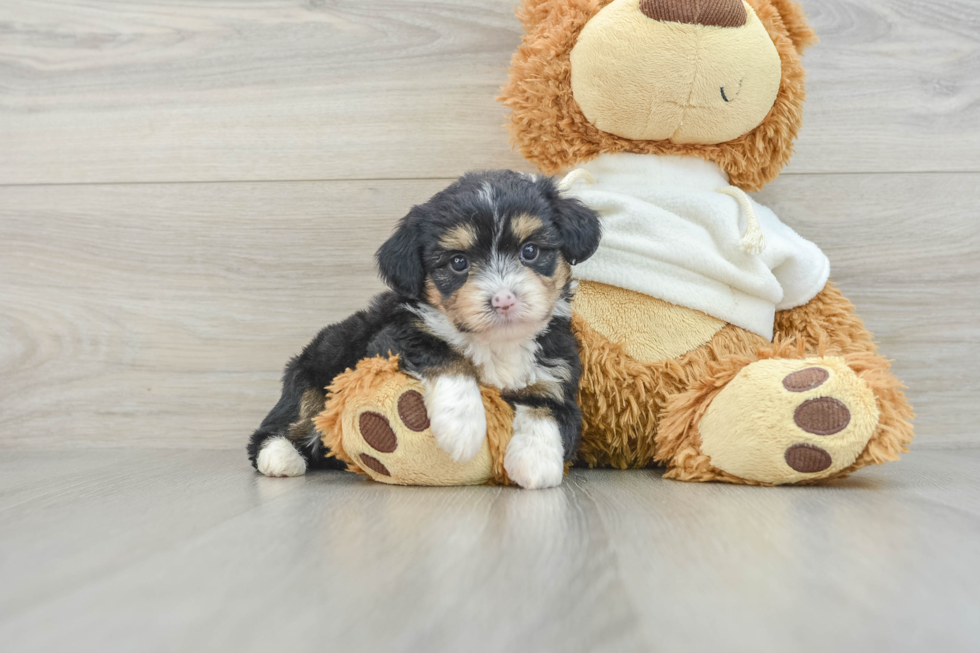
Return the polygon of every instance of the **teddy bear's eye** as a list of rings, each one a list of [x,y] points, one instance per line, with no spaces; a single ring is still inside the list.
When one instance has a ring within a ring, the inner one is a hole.
[[[725,86],[720,87],[721,95],[722,99],[726,102],[731,102],[739,95],[741,88],[742,83],[741,79],[737,86],[734,87],[730,86],[727,94]]]

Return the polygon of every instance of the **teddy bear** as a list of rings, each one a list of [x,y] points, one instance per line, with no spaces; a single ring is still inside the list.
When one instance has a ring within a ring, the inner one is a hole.
[[[812,484],[843,476],[868,465],[896,460],[913,438],[911,407],[853,306],[831,281],[828,257],[748,195],[774,179],[790,159],[802,119],[805,91],[801,52],[816,40],[800,5],[790,0],[525,0],[517,12],[525,32],[499,99],[510,109],[511,143],[544,174],[565,174],[561,188],[601,214],[604,234],[596,255],[572,269],[579,284],[573,302],[573,326],[584,368],[578,396],[585,424],[576,464],[624,469],[662,465],[666,479],[759,485]],[[477,457],[459,464],[434,445],[418,381],[398,371],[397,359],[371,359],[338,376],[315,423],[329,449],[352,470],[386,483],[436,485],[510,482],[502,463],[514,412],[492,387],[482,391],[488,418],[487,440]]]

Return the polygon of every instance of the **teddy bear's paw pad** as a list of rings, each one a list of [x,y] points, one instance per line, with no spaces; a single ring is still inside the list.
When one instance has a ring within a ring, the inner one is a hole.
[[[429,417],[425,407],[424,399],[422,394],[413,390],[409,390],[401,395],[398,400],[397,407],[398,414],[404,424],[413,431],[420,432],[427,430],[430,425]]]
[[[383,476],[390,477],[391,474],[381,461],[371,455],[362,453],[358,457],[360,460],[361,464],[374,472]]]
[[[870,440],[878,424],[878,411],[872,390],[839,358],[806,359],[773,359],[758,361],[744,368],[712,402],[698,426],[703,451],[715,467],[743,479],[776,484],[792,483],[822,478],[840,472],[855,461]]]
[[[379,413],[367,411],[361,414],[358,421],[360,433],[366,443],[375,450],[385,453],[392,453],[397,449],[398,439],[387,418]]]
[[[794,423],[803,430],[814,435],[827,436],[836,434],[845,429],[850,422],[851,417],[850,412],[846,405],[839,400],[832,397],[817,397],[806,401],[798,406],[794,413]]]
[[[833,464],[832,456],[822,448],[808,444],[797,444],[788,448],[784,455],[787,465],[797,472],[808,474],[824,471]]]
[[[474,459],[462,464],[453,462],[448,453],[440,449],[432,432],[428,413],[420,384],[409,377],[400,375],[371,395],[352,402],[342,418],[344,423],[343,436],[344,449],[354,462],[371,478],[382,483],[409,485],[452,485],[485,483],[491,476],[491,459],[489,447],[485,443]]]
[[[782,382],[784,388],[792,392],[803,392],[817,388],[830,378],[830,374],[826,369],[819,367],[810,367],[791,373],[784,378]]]

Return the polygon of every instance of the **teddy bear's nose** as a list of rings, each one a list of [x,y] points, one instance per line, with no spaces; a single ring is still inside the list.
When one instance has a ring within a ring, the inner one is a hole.
[[[639,5],[642,13],[652,19],[660,21],[726,27],[739,27],[745,25],[747,16],[742,0],[641,0]]]

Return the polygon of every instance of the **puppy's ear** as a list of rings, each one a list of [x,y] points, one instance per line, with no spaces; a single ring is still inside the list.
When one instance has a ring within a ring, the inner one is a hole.
[[[388,286],[401,295],[413,298],[421,297],[424,285],[425,272],[422,262],[421,244],[418,232],[419,212],[418,207],[414,207],[399,223],[393,235],[380,247],[375,256],[381,278]]]
[[[573,265],[583,262],[594,254],[598,247],[601,236],[601,227],[599,215],[576,198],[563,197],[553,178],[543,178],[540,183],[545,185],[544,190],[555,214],[555,225],[561,235],[562,241],[561,251],[566,260]]]

